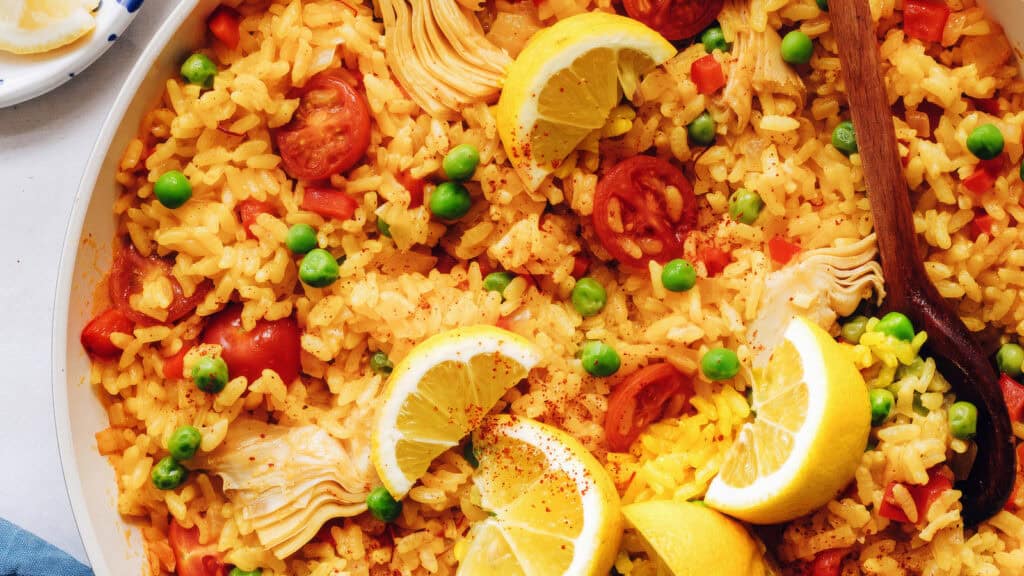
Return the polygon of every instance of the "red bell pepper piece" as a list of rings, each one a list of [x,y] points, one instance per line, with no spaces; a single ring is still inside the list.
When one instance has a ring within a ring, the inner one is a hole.
[[[721,65],[712,55],[708,54],[695,61],[691,66],[691,77],[696,85],[699,92],[706,95],[710,95],[726,85],[726,80]]]
[[[808,576],[839,576],[843,559],[850,553],[850,549],[846,548],[837,548],[822,551],[817,554],[807,573]]]
[[[221,5],[212,13],[207,22],[208,28],[215,37],[228,47],[232,49],[236,49],[240,40],[240,16],[237,11],[227,6]]]
[[[250,239],[255,237],[251,230],[251,226],[256,223],[257,218],[261,214],[274,214],[273,204],[253,199],[248,199],[239,203],[237,206],[239,217]]]
[[[780,236],[776,235],[768,241],[768,249],[770,257],[779,264],[784,265],[791,261],[801,250],[800,245],[791,242]]]
[[[1011,421],[1015,422],[1019,422],[1024,414],[1024,387],[1008,375],[1004,373],[1000,377],[999,383],[1003,394],[1004,401],[1007,407]]]
[[[952,489],[952,480],[946,471],[937,467],[929,470],[929,481],[923,485],[904,485],[912,496],[918,516],[918,523],[923,520],[934,501],[946,491]],[[893,496],[893,491],[898,482],[891,482],[886,488],[879,510],[880,515],[896,522],[909,523],[910,519],[906,515]]]
[[[904,31],[908,36],[928,42],[940,42],[943,36],[943,32],[951,11],[944,1],[928,0],[904,0]]]

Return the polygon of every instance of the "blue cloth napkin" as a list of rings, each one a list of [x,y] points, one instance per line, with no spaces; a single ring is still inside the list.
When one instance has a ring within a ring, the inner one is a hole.
[[[92,570],[62,551],[30,533],[7,521],[0,519],[0,576],[93,576]]]

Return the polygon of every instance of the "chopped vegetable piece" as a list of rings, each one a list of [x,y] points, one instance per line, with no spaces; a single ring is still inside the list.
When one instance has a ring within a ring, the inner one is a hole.
[[[194,456],[198,450],[201,443],[202,436],[199,430],[192,426],[181,426],[174,430],[168,441],[168,450],[174,459],[180,461],[188,460]]]
[[[584,276],[587,272],[591,264],[590,258],[582,254],[577,254],[574,258],[574,262],[571,275],[575,278],[578,279]]]
[[[199,527],[195,526],[190,529],[184,529],[176,520],[172,520],[168,532],[168,540],[175,559],[175,571],[178,576],[222,576],[224,567],[221,561],[221,554],[217,550],[217,537],[208,536],[210,541],[202,546],[199,542]]]
[[[667,402],[673,397],[681,393],[688,397],[693,393],[692,382],[669,363],[663,362],[650,365],[635,372],[617,385],[609,398],[605,422],[606,440],[610,450],[622,452],[628,450],[636,438],[653,422],[660,418]]]
[[[506,271],[499,271],[488,274],[483,280],[483,288],[487,291],[497,292],[503,295],[504,291],[516,276],[514,273]]]
[[[382,486],[377,486],[368,496],[366,501],[369,512],[379,520],[388,523],[393,522],[401,516],[402,508],[402,502],[394,499],[387,489]]]
[[[1002,134],[998,127],[991,123],[978,126],[973,130],[967,138],[966,143],[968,150],[979,159],[984,160],[991,160],[1002,154],[1004,147],[1004,139]]]
[[[716,92],[726,85],[726,79],[720,63],[715,59],[713,55],[708,54],[695,61],[691,66],[691,77],[698,90],[701,94],[710,95]]]
[[[1020,422],[1024,413],[1024,386],[1021,385],[1008,375],[1004,373],[1000,376],[999,384],[1012,422]]]
[[[729,214],[733,220],[749,225],[754,224],[764,207],[764,203],[761,197],[756,193],[744,188],[739,188],[729,197]]]
[[[689,138],[695,144],[699,146],[709,146],[715,142],[717,129],[716,124],[709,113],[706,110],[690,123],[687,128]]]
[[[216,8],[207,21],[208,28],[214,36],[226,46],[232,49],[236,49],[240,40],[240,16],[238,12],[229,6],[221,5]]]
[[[975,405],[969,402],[963,401],[958,401],[949,408],[947,414],[951,433],[953,437],[963,440],[970,439],[976,434],[978,413]]]
[[[194,53],[185,60],[181,67],[180,72],[188,83],[199,85],[205,88],[212,88],[214,79],[217,73],[217,68],[214,62],[210,58],[203,54],[199,53]]]
[[[163,363],[162,372],[165,379],[179,379],[184,378],[183,362],[185,354],[190,350],[190,345],[184,344],[176,354],[164,359]]]
[[[188,470],[174,459],[172,456],[166,456],[157,463],[151,470],[151,479],[153,486],[160,490],[174,490],[183,484],[188,476]]]
[[[929,42],[941,42],[946,23],[950,13],[949,7],[942,0],[904,0],[904,32],[910,37]]]
[[[466,215],[472,206],[472,199],[466,187],[457,182],[444,182],[435,188],[429,202],[430,212],[442,220],[456,220]]]
[[[385,221],[382,218],[378,217],[376,221],[376,226],[379,233],[384,237],[391,238],[391,234],[390,225]]]
[[[227,363],[221,357],[216,357],[204,356],[195,362],[191,372],[192,378],[198,388],[203,391],[209,393],[218,393],[223,390],[229,379],[229,375]]]
[[[162,174],[155,184],[153,190],[155,196],[160,203],[167,208],[171,209],[175,209],[183,205],[191,198],[193,191],[192,187],[187,177],[182,173],[176,170],[172,170]]]
[[[807,576],[839,576],[843,560],[851,551],[847,548],[838,548],[821,551],[817,553],[813,562],[810,567],[810,572]]]
[[[391,373],[394,369],[394,365],[385,352],[381,351],[376,351],[371,355],[369,363],[372,371],[378,374],[386,375]]]
[[[946,471],[937,467],[929,470],[929,481],[924,485],[904,485],[910,493],[913,498],[918,517],[918,523],[923,520],[934,501],[946,491],[952,489],[952,480]],[[892,482],[887,487],[884,493],[882,501],[878,511],[880,515],[896,522],[909,523],[909,519],[895,499],[893,492],[896,482]]]
[[[396,174],[395,179],[409,192],[410,198],[409,208],[417,208],[423,205],[425,182],[423,179],[413,177],[408,171],[404,170]]]
[[[581,361],[584,368],[589,374],[599,377],[605,377],[610,376],[619,370],[621,363],[620,357],[614,349],[603,342],[599,341],[587,341],[581,348]]]
[[[975,194],[982,194],[990,190],[995,183],[997,176],[992,174],[989,170],[979,167],[969,176],[962,180],[964,187]]]
[[[447,178],[459,181],[467,180],[472,177],[480,161],[479,151],[475,146],[468,144],[461,144],[451,149],[443,160],[442,168]]]
[[[807,64],[812,57],[814,48],[812,40],[803,32],[799,30],[793,30],[786,34],[782,40],[781,47],[781,54],[784,61],[791,64]]]
[[[984,233],[992,237],[992,227],[996,220],[990,215],[986,213],[976,216],[972,221],[972,228],[970,232],[973,240],[976,240],[979,235]]]
[[[111,334],[118,333],[131,334],[133,329],[133,323],[122,311],[116,308],[109,308],[94,318],[83,328],[80,338],[81,343],[88,353],[98,357],[107,358],[113,358],[121,355],[122,350],[112,343],[110,339]]]
[[[851,121],[842,121],[834,128],[831,140],[832,145],[841,152],[847,156],[851,155],[858,152],[858,147],[855,128]]]
[[[696,271],[692,265],[687,261],[683,259],[675,259],[665,264],[662,270],[661,277],[662,285],[668,290],[674,292],[681,292],[691,290],[696,282]]]
[[[359,201],[342,191],[326,187],[306,186],[301,204],[301,208],[315,213],[326,218],[332,218],[344,221],[352,218],[359,205]]]
[[[858,315],[847,321],[841,328],[841,337],[848,342],[854,344],[858,344],[862,336],[866,330],[866,325],[869,319],[864,316]]]
[[[299,267],[299,276],[302,282],[312,287],[321,288],[331,285],[339,278],[339,266],[336,259],[328,251],[318,248],[309,252],[302,260]]]
[[[891,312],[883,316],[879,322],[875,325],[874,330],[904,341],[913,341],[915,334],[913,325],[907,316],[898,312]]]
[[[1001,346],[996,355],[996,361],[998,369],[1001,373],[1005,373],[1011,377],[1015,378],[1021,375],[1024,362],[1024,348],[1017,344],[1013,343],[1006,343]]]
[[[701,41],[706,51],[710,54],[715,50],[719,50],[723,52],[727,52],[731,49],[731,45],[726,41],[723,30],[720,25],[716,23],[705,30],[701,36]]]
[[[588,277],[578,280],[571,293],[571,300],[575,309],[584,317],[588,317],[593,316],[601,312],[605,305],[607,300],[607,294],[605,289],[598,281],[593,278]]]
[[[730,379],[734,377],[738,374],[740,367],[740,363],[737,354],[733,351],[729,349],[720,347],[711,349],[701,358],[701,370],[705,377],[712,381],[718,381]]]
[[[800,245],[789,241],[777,235],[768,240],[768,251],[772,260],[782,265],[788,264],[796,255],[800,253],[801,249]]]
[[[881,388],[870,389],[869,398],[871,409],[871,425],[875,427],[879,426],[885,422],[891,414],[895,401],[893,393],[887,389]]]
[[[713,277],[722,272],[731,262],[732,258],[729,252],[716,246],[707,246],[700,251],[700,260],[704,263],[708,277]]]
[[[274,208],[270,203],[252,199],[248,199],[239,203],[236,208],[239,214],[239,218],[249,238],[255,238],[251,228],[261,214],[274,214]]]
[[[628,15],[652,28],[672,42],[694,36],[716,20],[724,4],[724,0],[624,0],[623,4]]]
[[[298,254],[305,254],[317,247],[317,237],[316,230],[308,224],[300,223],[290,227],[286,237],[286,245],[291,252]]]

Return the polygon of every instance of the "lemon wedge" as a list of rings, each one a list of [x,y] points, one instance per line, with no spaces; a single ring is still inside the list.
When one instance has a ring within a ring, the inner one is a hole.
[[[732,516],[754,523],[777,523],[794,519],[826,504],[851,481],[861,459],[870,430],[870,407],[865,382],[848,354],[821,328],[805,319],[795,317],[786,327],[782,343],[772,352],[763,374],[755,375],[753,391],[755,419],[744,426],[724,460],[718,475],[711,484],[705,498],[707,504]]]
[[[739,523],[708,507],[697,503],[666,501],[649,501],[625,506],[622,510],[628,529],[635,530],[645,543],[649,554],[662,565],[661,573],[669,573],[675,576],[762,576],[770,573],[764,561],[761,546]]]
[[[542,352],[535,344],[516,334],[491,326],[475,326],[452,330],[431,337],[414,348],[394,369],[387,384],[371,440],[371,457],[383,484],[394,497],[401,498],[427,470],[434,458],[455,445],[475,428],[507,390],[522,380],[541,358]]]
[[[638,21],[622,16],[601,12],[590,12],[569,17],[536,33],[509,68],[496,113],[499,134],[511,162],[526,185],[534,190],[589,135],[605,125],[611,111],[624,95],[632,100],[639,83],[640,76],[672,57],[677,51],[664,37]]]
[[[32,54],[46,52],[74,42],[94,29],[95,21],[92,13],[98,5],[98,0],[8,0],[0,3],[4,13],[0,17],[0,50],[20,54]]]
[[[544,575],[585,576],[608,574],[616,555],[622,534],[622,520],[618,495],[605,469],[578,441],[560,430],[532,420],[506,415],[489,416],[473,434],[473,446],[480,462],[472,480],[480,495],[480,503],[491,515],[472,527],[457,573],[464,576],[497,576]]]

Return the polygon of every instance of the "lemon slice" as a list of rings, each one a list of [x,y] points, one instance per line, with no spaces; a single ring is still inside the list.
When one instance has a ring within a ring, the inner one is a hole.
[[[602,12],[589,12],[569,17],[537,33],[509,68],[496,113],[499,133],[510,160],[525,184],[534,190],[592,132],[604,126],[612,109],[616,106],[623,95],[632,100],[641,75],[672,57],[677,51],[664,37],[636,20]]]
[[[492,326],[475,326],[448,331],[429,338],[414,348],[395,368],[388,382],[371,440],[371,456],[377,472],[388,491],[397,498],[403,496],[426,471],[434,458],[455,445],[467,434],[475,428],[507,390],[522,380],[541,358],[541,350],[526,338]]]
[[[764,560],[761,545],[739,523],[704,505],[671,501],[649,501],[625,506],[622,510],[628,528],[635,530],[646,544],[649,555],[663,567],[660,573],[669,573],[675,576],[761,576],[771,573]]]
[[[870,430],[870,409],[866,384],[850,357],[825,331],[806,319],[795,318],[786,327],[782,342],[769,359],[763,374],[756,375],[754,385],[755,420],[745,425],[724,460],[720,471],[709,487],[705,502],[723,512],[753,523],[776,523],[790,520],[825,505],[850,482],[860,461]]]
[[[622,521],[618,495],[608,474],[596,459],[576,440],[560,430],[532,420],[506,415],[489,416],[473,434],[473,446],[480,464],[472,477],[483,507],[491,516],[474,525],[468,536],[469,542],[456,574],[467,576],[489,576],[548,575],[581,576],[608,574],[616,555],[622,534]]]
[[[0,0],[0,8],[4,13],[0,19],[0,50],[21,54],[32,54],[46,52],[74,42],[94,29],[95,21],[92,12],[97,6],[98,0]]]

